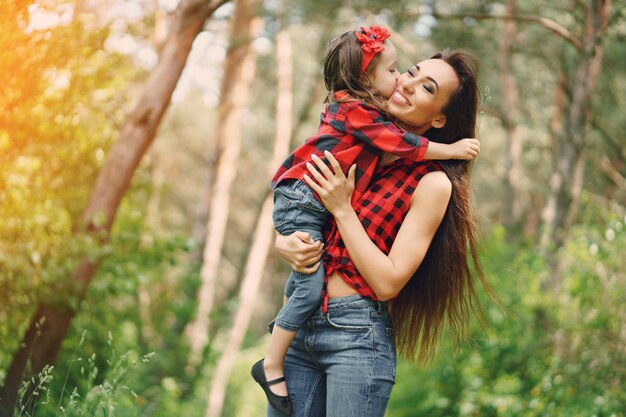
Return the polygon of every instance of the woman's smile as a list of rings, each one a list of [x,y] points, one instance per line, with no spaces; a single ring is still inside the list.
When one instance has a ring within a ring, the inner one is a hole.
[[[396,90],[392,96],[391,97],[391,101],[403,105],[409,105],[411,104],[408,98],[403,95],[400,91]]]

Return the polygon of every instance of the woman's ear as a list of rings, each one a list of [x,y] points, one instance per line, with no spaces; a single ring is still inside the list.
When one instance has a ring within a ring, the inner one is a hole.
[[[436,117],[431,123],[431,126],[435,128],[441,128],[445,126],[447,120],[445,114],[442,113]]]

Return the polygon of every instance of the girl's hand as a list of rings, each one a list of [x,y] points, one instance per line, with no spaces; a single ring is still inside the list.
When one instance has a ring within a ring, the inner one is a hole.
[[[307,183],[320,197],[326,209],[336,217],[343,211],[352,209],[351,204],[351,197],[354,190],[356,165],[351,166],[346,177],[341,169],[340,165],[330,152],[325,151],[324,154],[333,170],[332,172],[327,165],[318,157],[313,154],[312,158],[318,169],[308,162],[307,167],[317,182],[313,181],[308,175],[304,175],[304,179]]]
[[[470,161],[476,158],[480,152],[480,143],[477,139],[473,138],[465,138],[451,144],[453,151],[453,159],[467,160]]]
[[[276,235],[275,246],[279,254],[284,260],[288,262],[293,270],[305,274],[310,274],[316,271],[319,267],[323,249],[323,244],[320,240],[314,242],[309,233],[305,232],[297,231],[292,234],[287,236],[279,234]]]

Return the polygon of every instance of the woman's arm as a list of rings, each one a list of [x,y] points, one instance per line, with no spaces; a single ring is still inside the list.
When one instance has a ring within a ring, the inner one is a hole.
[[[275,247],[282,258],[289,263],[294,271],[306,274],[310,274],[316,271],[320,265],[320,261],[323,251],[323,244],[320,240],[314,242],[309,233],[305,232],[297,231],[292,234],[287,236],[276,233]]]
[[[325,206],[334,216],[341,235],[352,260],[358,270],[380,300],[388,300],[397,294],[411,277],[422,262],[434,235],[445,213],[452,190],[450,179],[442,172],[432,172],[422,178],[412,197],[410,207],[390,251],[389,255],[385,255],[369,238],[350,203],[354,179],[354,169],[351,167],[347,179],[342,173],[337,162],[330,154],[325,154],[336,174],[334,174],[319,158],[314,161],[324,176],[311,166],[310,171],[320,185],[305,176],[306,181],[320,196]]]

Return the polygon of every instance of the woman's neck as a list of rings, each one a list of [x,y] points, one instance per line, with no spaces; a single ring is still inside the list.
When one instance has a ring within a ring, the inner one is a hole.
[[[395,119],[395,124],[402,129],[408,132],[418,135],[422,136],[427,131],[430,126],[426,126],[418,127],[410,125],[404,122],[399,119]],[[380,167],[386,165],[400,158],[395,155],[388,153],[382,153],[378,165]]]
[[[430,124],[425,126],[421,126],[419,127],[411,125],[408,124],[399,119],[395,119],[395,124],[402,129],[408,132],[418,135],[423,136],[424,133],[431,127]]]
[[[390,163],[400,158],[394,154],[383,152],[380,157],[379,161],[378,166],[381,167]]]

